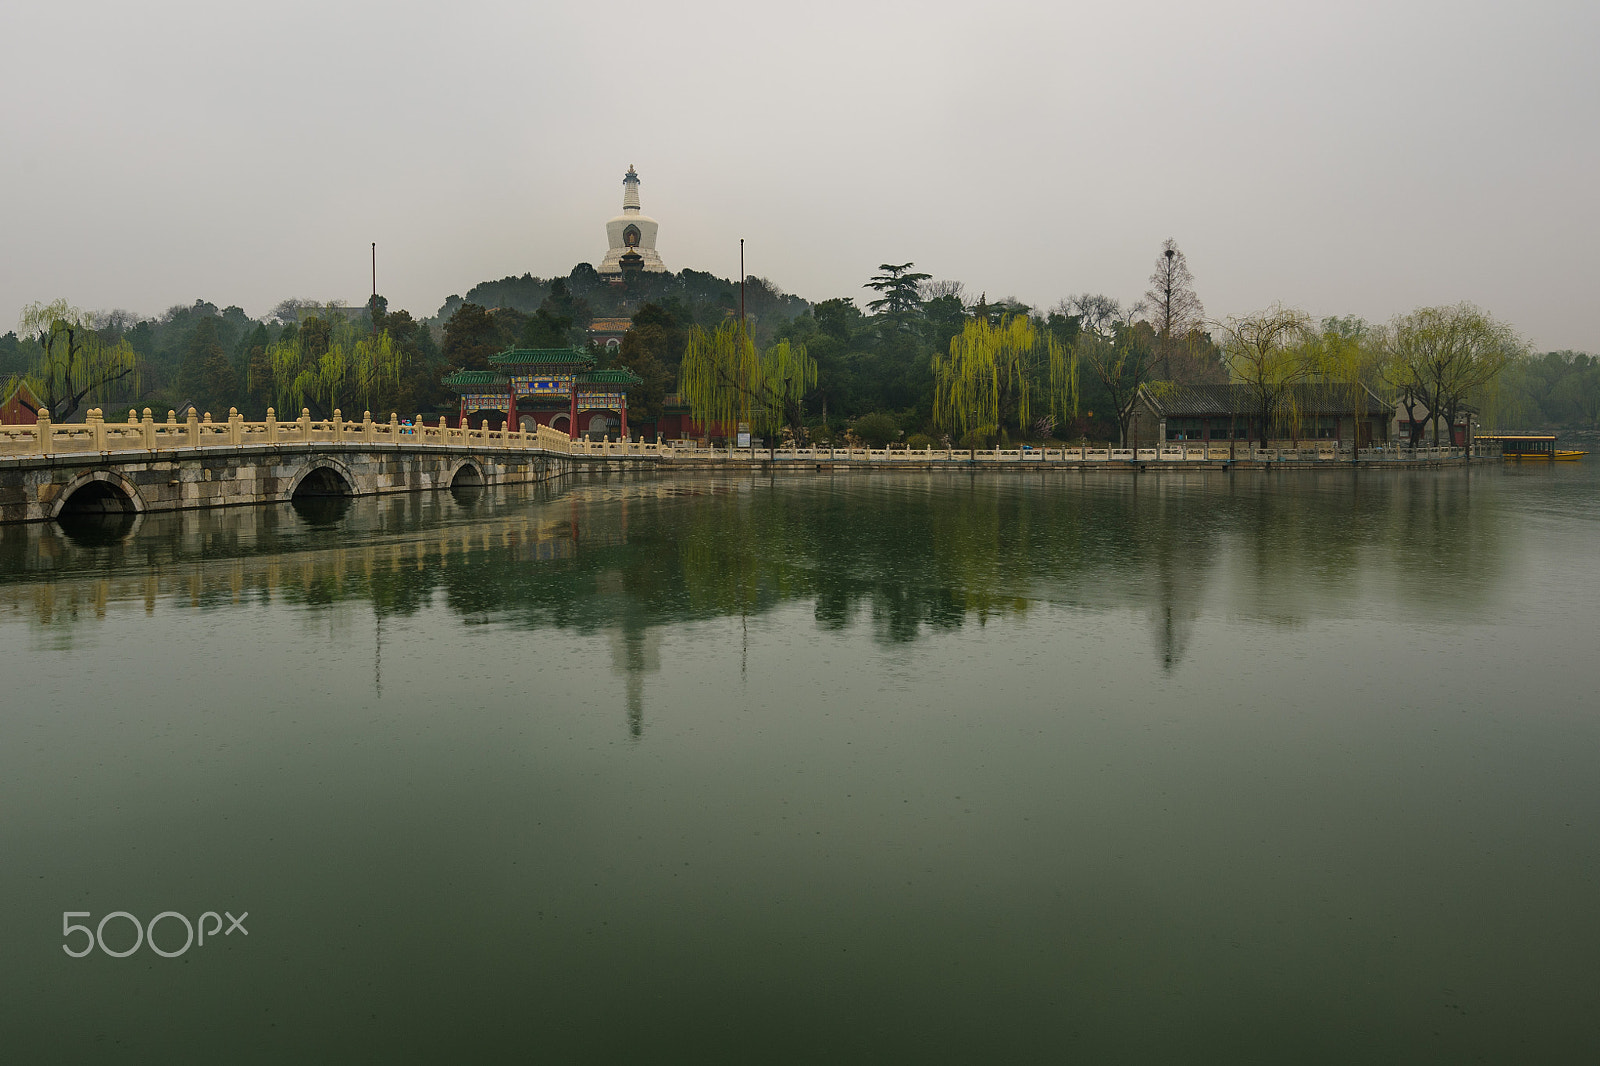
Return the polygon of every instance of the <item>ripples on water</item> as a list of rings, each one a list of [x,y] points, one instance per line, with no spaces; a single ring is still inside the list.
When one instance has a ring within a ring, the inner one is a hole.
[[[0,636],[11,667],[0,739],[9,953],[2,985],[16,1047],[92,1054],[108,1041],[134,1059],[378,1055],[813,1061],[819,1057],[1117,1061],[1437,1059],[1538,1048],[1538,1060],[1600,1049],[1583,1007],[1599,992],[1592,696],[1597,551],[1594,467],[1350,473],[581,479],[542,485],[0,529]],[[253,911],[252,937],[174,959],[64,959],[55,922],[63,910],[197,913],[231,901]],[[175,1044],[176,1017],[212,1019]],[[95,1035],[67,1024],[89,1006]]]

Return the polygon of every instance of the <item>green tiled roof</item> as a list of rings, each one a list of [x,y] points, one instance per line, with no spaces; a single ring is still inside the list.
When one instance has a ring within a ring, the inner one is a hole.
[[[512,348],[489,356],[489,363],[496,365],[577,364],[593,366],[593,357],[580,349],[572,348],[537,349]]]
[[[617,369],[596,370],[583,375],[580,381],[586,384],[612,384],[633,385],[642,383],[642,379],[625,368],[615,368]]]
[[[509,384],[509,378],[492,371],[468,370],[459,370],[441,379],[442,384],[450,386],[491,385],[505,386]]]

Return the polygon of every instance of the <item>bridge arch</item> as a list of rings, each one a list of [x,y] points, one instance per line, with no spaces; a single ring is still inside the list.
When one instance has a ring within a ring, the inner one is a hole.
[[[294,485],[289,494],[290,498],[351,496],[355,494],[355,478],[347,466],[329,458],[323,457],[310,461],[294,478]]]
[[[50,509],[50,517],[58,519],[65,515],[140,514],[146,510],[146,505],[135,486],[121,475],[109,470],[95,470],[81,474],[65,485],[57,495]]]
[[[478,461],[469,458],[460,460],[450,469],[445,482],[450,488],[480,487],[486,484],[488,480],[482,467]]]

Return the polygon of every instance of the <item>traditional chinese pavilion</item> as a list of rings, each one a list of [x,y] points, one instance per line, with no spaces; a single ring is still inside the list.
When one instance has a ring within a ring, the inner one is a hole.
[[[538,349],[514,348],[489,356],[490,370],[459,370],[441,380],[444,385],[459,394],[462,425],[474,415],[503,415],[508,423],[528,432],[537,424],[568,432],[570,438],[591,434],[628,436],[627,390],[643,381],[627,369],[597,369],[595,357],[578,348]]]

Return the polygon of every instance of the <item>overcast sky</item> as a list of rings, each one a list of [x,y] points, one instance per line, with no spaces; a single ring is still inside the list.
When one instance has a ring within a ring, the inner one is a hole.
[[[879,263],[913,261],[921,271],[1044,307],[1085,289],[1130,299],[1143,293],[1163,238],[1179,241],[1211,317],[1285,304],[1382,320],[1420,305],[1471,300],[1512,323],[1538,347],[1600,351],[1600,61],[1600,2],[1128,0],[1098,3],[595,3],[503,2],[407,3],[10,0],[0,7],[0,329],[28,302],[63,297],[82,307],[152,313],[200,298],[262,314],[286,296],[361,302],[369,290],[369,242],[378,242],[378,286],[394,306],[428,314],[478,281],[528,272],[547,277],[604,255],[604,221],[620,209],[622,173],[634,163],[666,264],[736,276],[742,236],[749,270],[811,300],[854,295]]]

